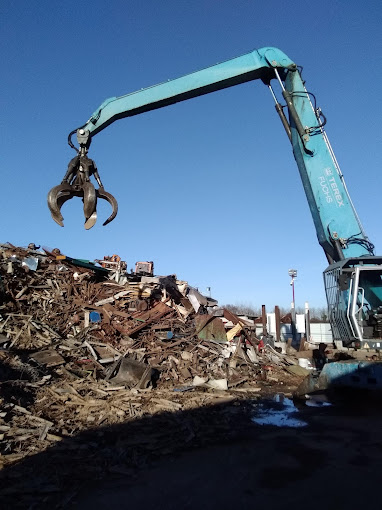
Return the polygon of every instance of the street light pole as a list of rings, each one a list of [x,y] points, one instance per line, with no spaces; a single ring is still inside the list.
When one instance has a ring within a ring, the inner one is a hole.
[[[297,270],[295,269],[289,269],[288,273],[291,278],[292,278],[291,281],[290,285],[292,286],[292,302],[291,307],[292,325],[291,323],[293,341],[295,344],[296,338],[296,317],[295,300],[295,296],[294,283],[295,279],[297,276]]]
[[[296,277],[297,279],[297,270],[295,269],[289,269],[288,273],[289,275],[292,279],[290,284],[292,287],[292,304],[293,302],[292,308],[295,308],[295,295],[294,282]]]
[[[294,281],[294,277],[292,280],[292,302],[295,303],[295,294]]]

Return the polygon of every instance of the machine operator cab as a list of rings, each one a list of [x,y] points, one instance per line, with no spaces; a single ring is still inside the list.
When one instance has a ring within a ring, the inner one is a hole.
[[[382,257],[366,256],[361,258],[345,259],[329,266],[324,273],[325,286],[328,303],[329,315],[334,340],[341,340],[344,346],[351,346],[374,349],[382,349]]]

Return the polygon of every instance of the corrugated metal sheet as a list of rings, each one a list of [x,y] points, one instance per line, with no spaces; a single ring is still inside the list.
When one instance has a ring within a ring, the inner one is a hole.
[[[213,340],[217,342],[227,342],[227,337],[225,328],[223,323],[220,318],[209,315],[200,315],[195,317],[195,322],[198,333],[198,338],[205,340]]]

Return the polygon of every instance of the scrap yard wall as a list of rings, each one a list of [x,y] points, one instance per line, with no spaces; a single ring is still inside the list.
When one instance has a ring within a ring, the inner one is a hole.
[[[318,344],[322,342],[328,344],[333,342],[332,331],[329,323],[319,322],[321,323],[311,323],[310,326],[311,333],[309,341],[314,344]],[[297,314],[296,317],[297,341],[300,341],[301,337],[305,336],[305,314]],[[282,342],[286,342],[292,338],[292,329],[291,324],[282,323],[280,326],[280,336]],[[275,313],[267,313],[267,327],[268,333],[276,339],[276,320]],[[256,334],[261,336],[262,332],[262,325],[256,323]]]

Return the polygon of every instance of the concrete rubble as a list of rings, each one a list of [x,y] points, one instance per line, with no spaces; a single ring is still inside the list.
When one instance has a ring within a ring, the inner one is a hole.
[[[5,244],[0,247],[0,467],[10,466],[80,432],[108,425],[118,424],[159,413],[177,412],[245,398],[256,399],[270,391],[291,392],[308,371],[298,366],[298,357],[282,353],[256,337],[253,324],[218,306],[217,302],[173,276],[155,276],[143,272],[125,273],[126,264],[118,260],[94,263],[61,255],[60,250],[39,250],[32,246],[27,249]]]

